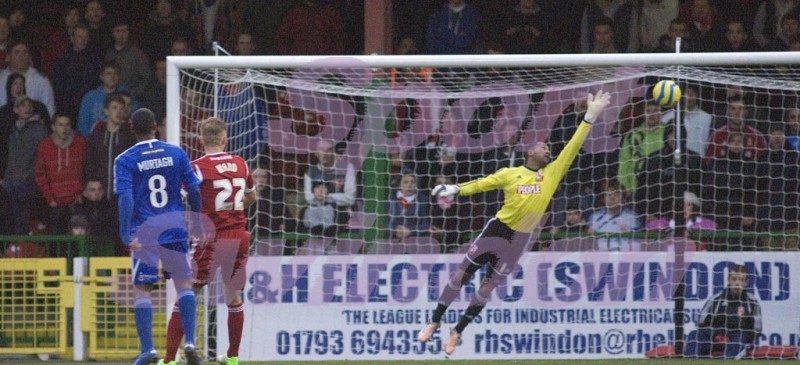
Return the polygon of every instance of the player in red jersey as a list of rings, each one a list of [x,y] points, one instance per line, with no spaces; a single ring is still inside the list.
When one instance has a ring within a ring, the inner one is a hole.
[[[227,141],[227,126],[221,119],[211,117],[202,121],[200,125],[200,133],[205,152],[204,156],[191,163],[199,179],[203,206],[202,212],[214,223],[214,230],[209,229],[205,232],[216,231],[214,236],[208,243],[197,245],[193,257],[194,289],[198,290],[213,280],[217,268],[221,268],[225,300],[228,306],[228,325],[229,347],[227,353],[226,364],[238,365],[238,353],[242,332],[244,315],[241,296],[246,280],[245,268],[248,257],[250,237],[246,227],[245,210],[256,201],[255,185],[245,161],[240,157],[224,152]],[[164,365],[173,363],[175,354],[183,335],[183,330],[178,311],[174,310],[169,322],[167,337],[167,355],[163,361]]]

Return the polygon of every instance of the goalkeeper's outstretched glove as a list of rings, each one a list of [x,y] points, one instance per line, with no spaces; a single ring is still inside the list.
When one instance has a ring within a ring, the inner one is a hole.
[[[442,196],[446,197],[449,196],[456,195],[460,192],[460,188],[456,185],[439,184],[433,189],[431,193],[432,196]]]
[[[604,92],[601,90],[599,90],[596,95],[588,94],[587,101],[587,110],[584,117],[585,121],[591,124],[594,123],[595,120],[610,103],[610,93]]]

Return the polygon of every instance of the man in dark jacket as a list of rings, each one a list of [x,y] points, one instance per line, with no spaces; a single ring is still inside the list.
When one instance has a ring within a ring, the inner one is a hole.
[[[745,290],[747,284],[748,276],[746,267],[742,265],[734,265],[729,268],[728,286],[706,302],[697,321],[697,330],[689,334],[684,356],[689,358],[704,357],[710,357],[716,352],[721,352],[723,357],[727,359],[738,359],[745,355],[748,348],[754,343],[755,339],[762,329],[762,321],[760,305],[756,297]]]
[[[111,192],[113,188],[113,168],[115,158],[136,143],[136,139],[128,122],[128,116],[125,110],[125,101],[121,95],[113,95],[106,98],[104,110],[109,120],[97,124],[87,138],[87,156],[84,171],[84,180],[100,180],[106,188],[107,199],[112,200],[114,206]]]
[[[14,120],[8,142],[8,150],[7,165],[2,183],[5,189],[10,194],[15,220],[15,234],[27,234],[30,230],[31,207],[38,194],[34,180],[34,167],[37,149],[40,142],[48,136],[47,128],[42,122],[42,117],[35,112],[32,100],[26,96],[15,99]]]

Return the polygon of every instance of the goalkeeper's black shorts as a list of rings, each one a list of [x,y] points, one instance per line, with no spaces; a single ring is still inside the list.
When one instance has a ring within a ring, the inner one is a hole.
[[[519,232],[515,231],[495,217],[489,220],[479,236],[473,241],[466,255],[468,260],[474,264],[481,266],[485,264],[489,264],[494,273],[505,276],[513,272],[519,259],[531,240],[531,234]]]

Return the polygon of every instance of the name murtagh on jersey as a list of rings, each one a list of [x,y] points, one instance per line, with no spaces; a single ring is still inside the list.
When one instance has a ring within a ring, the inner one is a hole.
[[[139,172],[158,168],[170,167],[174,166],[173,157],[163,157],[161,158],[153,159],[137,162]]]

